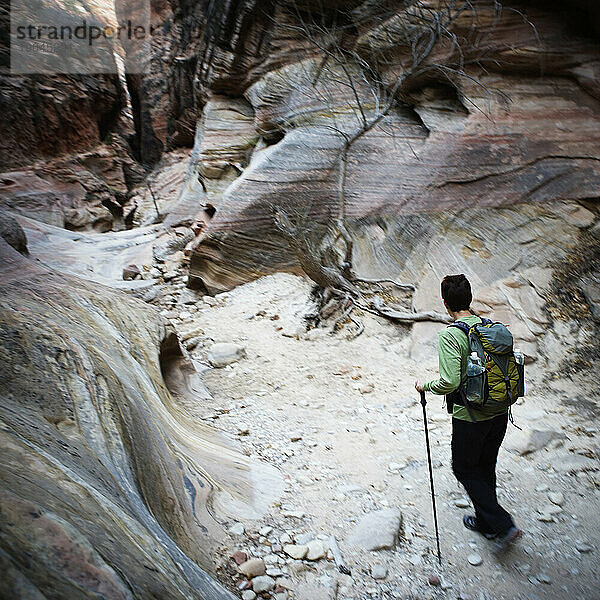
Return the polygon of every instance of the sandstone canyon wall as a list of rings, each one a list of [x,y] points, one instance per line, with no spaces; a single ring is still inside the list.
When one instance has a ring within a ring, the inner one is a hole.
[[[510,4],[500,14],[490,10],[491,3],[478,3],[476,30],[486,46],[475,61],[466,61],[463,75],[420,77],[403,86],[397,107],[353,146],[347,163],[347,225],[354,240],[354,267],[364,277],[385,276],[417,284],[417,308],[438,308],[437,280],[448,272],[465,272],[481,290],[529,269],[550,267],[570,252],[577,252],[581,231],[590,230],[597,244],[598,200],[600,189],[600,51],[591,4],[569,12],[556,3]],[[295,15],[282,2],[273,7],[274,20],[248,2],[242,11],[237,3],[204,37],[199,53],[197,98],[206,96],[183,194],[217,210],[198,241],[191,258],[190,283],[215,293],[277,269],[298,269],[296,257],[272,225],[272,206],[283,206],[293,214],[308,211],[310,226],[319,231],[336,217],[337,162],[343,139],[334,129],[352,132],[356,125],[354,90],[344,89],[335,73],[321,74],[317,85],[313,85],[322,57],[293,26]],[[386,19],[354,32],[347,45],[366,57],[371,50],[403,53],[394,41],[412,24],[409,8],[395,9]],[[434,65],[452,64],[452,53],[443,45],[426,60]],[[466,38],[472,26],[472,15],[453,24],[453,32]],[[220,34],[226,26],[241,33],[225,45]],[[507,313],[516,312],[506,294],[502,303]],[[481,297],[480,310],[491,310]],[[374,5],[359,3],[367,13]],[[393,82],[392,72],[382,75]]]
[[[174,330],[149,305],[99,285],[55,272],[39,264],[36,251],[27,257],[24,234],[14,219],[2,214],[1,267],[0,417],[1,429],[0,559],[3,573],[0,583],[1,598],[188,598],[209,599],[232,597],[210,577],[215,549],[228,519],[257,515],[278,494],[279,480],[275,469],[254,463],[237,451],[228,438],[188,417],[189,403],[208,396],[192,364],[181,349]]]

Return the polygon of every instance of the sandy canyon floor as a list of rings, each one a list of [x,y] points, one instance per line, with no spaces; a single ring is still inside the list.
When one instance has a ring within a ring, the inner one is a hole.
[[[194,416],[237,437],[245,452],[279,467],[285,482],[285,493],[261,520],[225,523],[231,530],[221,554],[219,576],[231,589],[242,580],[231,557],[237,550],[262,559],[276,587],[265,594],[279,599],[456,598],[479,600],[600,598],[598,559],[600,532],[600,481],[598,471],[598,432],[591,401],[576,379],[548,375],[556,369],[540,360],[527,368],[527,396],[514,409],[515,420],[523,432],[510,425],[498,462],[499,498],[526,534],[501,560],[492,555],[492,543],[462,527],[462,514],[472,512],[464,491],[454,478],[450,464],[451,422],[440,397],[428,395],[428,415],[441,539],[442,565],[437,563],[421,405],[413,386],[415,379],[436,377],[437,356],[419,364],[409,358],[410,329],[364,315],[365,332],[357,339],[349,339],[349,328],[332,335],[327,329],[304,330],[301,319],[310,295],[310,282],[293,275],[281,274],[262,278],[204,302],[180,307],[167,313],[181,333],[201,327],[204,340],[190,352],[200,368],[208,366],[207,357],[213,342],[233,342],[245,347],[246,357],[223,368],[204,370],[203,378],[214,399],[188,407]],[[364,515],[384,509],[399,509],[403,519],[394,548],[369,552],[349,543],[350,534]],[[317,560],[296,560],[284,552],[286,544],[304,545],[311,539],[321,543],[327,555]],[[330,536],[334,536],[352,575],[341,574],[327,551]],[[440,585],[430,585],[431,575],[438,575]]]

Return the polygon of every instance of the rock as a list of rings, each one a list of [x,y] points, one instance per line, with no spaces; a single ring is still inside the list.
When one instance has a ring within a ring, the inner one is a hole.
[[[565,500],[563,495],[562,492],[549,492],[548,495],[548,499],[554,504],[559,506],[563,506]]]
[[[323,542],[319,540],[314,540],[307,543],[308,550],[306,556],[307,559],[313,561],[319,560],[325,556],[326,552]]]
[[[242,600],[255,600],[257,597],[256,593],[252,590],[247,590],[243,591],[241,596]]]
[[[25,233],[15,218],[6,211],[0,209],[0,236],[12,247],[23,255],[28,255],[27,238]]]
[[[306,545],[288,544],[283,547],[284,554],[285,553],[292,558],[297,560],[304,559],[307,555],[309,547]]]
[[[244,347],[233,343],[218,343],[213,345],[208,354],[208,359],[211,365],[216,368],[221,368],[238,361],[246,356],[246,352]]]
[[[216,570],[214,559],[223,534],[219,524],[242,512],[257,519],[281,494],[281,478],[274,468],[255,462],[237,450],[226,437],[183,415],[201,391],[198,373],[181,348],[175,330],[160,317],[156,308],[128,295],[80,278],[60,274],[37,261],[24,257],[0,238],[1,322],[6,325],[0,340],[0,419],[5,426],[0,432],[2,451],[0,509],[8,527],[2,527],[3,544],[10,548],[10,561],[44,597],[61,596],[78,600],[85,597],[130,598],[133,590],[140,597],[199,600],[207,597],[224,600],[232,596],[205,572]],[[217,489],[236,494],[236,502],[229,507],[213,503]],[[169,443],[174,431],[178,431],[177,447]]]
[[[243,524],[238,522],[239,523],[235,523],[229,527],[228,532],[233,535],[237,536],[241,536],[245,533],[245,529]]]
[[[244,562],[238,566],[238,571],[242,574],[251,579],[257,576],[264,575],[266,571],[265,561],[260,558],[253,558]]]
[[[382,580],[386,578],[388,573],[387,566],[379,563],[371,566],[371,577],[376,580]]]
[[[307,533],[306,533],[294,535],[294,542],[299,545],[306,545],[310,542],[314,540],[314,534],[313,534],[309,532]]]
[[[271,577],[267,575],[264,575],[256,577],[252,580],[252,588],[255,593],[258,594],[272,590],[275,586],[275,580]]]
[[[551,578],[545,573],[541,573],[536,576],[537,580],[549,586],[552,582]]]
[[[242,564],[248,560],[248,558],[246,552],[241,551],[237,551],[232,554],[232,558],[236,564],[238,566]]]
[[[483,561],[482,557],[478,554],[477,553],[473,553],[468,555],[467,559],[469,563],[473,566],[477,566],[481,565]]]
[[[358,389],[361,394],[368,394],[372,392],[375,388],[374,384],[373,384],[369,382],[364,382],[360,384]]]
[[[428,583],[433,586],[437,587],[441,585],[441,580],[439,576],[435,575],[430,575],[428,579]]]
[[[468,499],[464,498],[459,498],[454,501],[454,506],[458,507],[459,508],[469,508],[470,506],[470,502]]]
[[[396,540],[402,521],[402,517],[400,511],[396,509],[383,509],[365,514],[350,533],[347,540],[349,544],[355,545],[367,550],[391,549],[395,546]]]
[[[586,542],[582,540],[577,540],[575,546],[577,551],[581,553],[588,553],[592,552],[593,548],[591,545]]]
[[[137,277],[141,277],[141,273],[138,266],[134,264],[130,264],[123,268],[122,276],[123,280],[133,280],[137,278]]]
[[[269,526],[264,526],[266,527],[262,527],[259,531],[259,534],[262,536],[268,536],[273,530],[273,528]]]

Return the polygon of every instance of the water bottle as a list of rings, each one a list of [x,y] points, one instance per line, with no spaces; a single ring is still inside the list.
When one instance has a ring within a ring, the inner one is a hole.
[[[474,404],[482,405],[485,401],[485,369],[477,352],[472,352],[467,361],[467,377],[466,396],[468,401]]]
[[[518,375],[519,377],[517,389],[517,397],[521,397],[524,396],[524,357],[523,352],[519,349],[515,349],[513,354],[515,359]]]

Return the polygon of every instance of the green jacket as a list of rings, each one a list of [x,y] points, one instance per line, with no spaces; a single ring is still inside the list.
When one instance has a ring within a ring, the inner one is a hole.
[[[438,342],[439,370],[440,378],[425,383],[423,387],[425,391],[440,395],[445,395],[457,389],[466,376],[467,359],[469,354],[469,343],[464,333],[456,327],[446,327],[439,333]],[[507,412],[507,406],[489,402],[485,407],[470,409],[476,421],[486,420]],[[454,404],[452,417],[462,420],[471,421],[466,407]],[[479,317],[473,315],[457,319],[471,326],[482,321]]]

